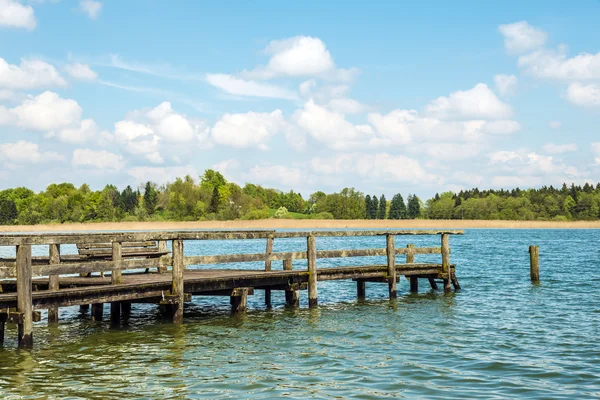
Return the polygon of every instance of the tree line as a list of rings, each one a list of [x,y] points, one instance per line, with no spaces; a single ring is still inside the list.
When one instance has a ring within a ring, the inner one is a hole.
[[[335,193],[314,192],[306,199],[294,191],[285,192],[248,183],[243,186],[227,181],[218,171],[208,170],[196,180],[189,175],[161,186],[149,181],[135,189],[128,185],[121,192],[115,185],[107,185],[101,190],[94,191],[86,184],[76,187],[70,183],[52,184],[39,193],[23,187],[0,190],[0,225],[23,224],[110,221],[174,220],[181,221],[286,218],[345,219],[495,219],[518,220],[591,220],[600,218],[600,184],[593,186],[587,183],[583,186],[543,187],[539,189],[485,190],[473,189],[456,193],[450,192],[441,193],[424,202],[415,194],[408,195],[405,201],[401,193],[395,194],[389,202],[385,196],[367,195],[353,188],[345,188]]]

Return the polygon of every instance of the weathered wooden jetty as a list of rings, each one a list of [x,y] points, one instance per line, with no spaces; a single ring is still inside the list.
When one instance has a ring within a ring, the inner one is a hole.
[[[184,304],[194,296],[230,296],[232,311],[239,312],[246,310],[247,296],[264,289],[267,306],[271,304],[271,290],[285,291],[286,306],[299,306],[299,291],[308,289],[308,307],[316,307],[318,302],[317,281],[350,279],[357,282],[357,297],[365,297],[365,282],[387,282],[390,298],[396,298],[397,283],[401,275],[409,278],[411,291],[417,291],[419,278],[427,279],[432,289],[438,289],[437,279],[442,281],[444,291],[460,288],[450,256],[449,235],[464,234],[460,231],[435,230],[278,232],[270,230],[253,231],[165,231],[96,233],[0,234],[0,246],[15,246],[17,257],[0,259],[0,343],[4,342],[4,328],[6,323],[18,324],[18,341],[20,348],[33,345],[33,322],[41,319],[40,309],[48,309],[48,323],[58,323],[59,307],[79,306],[86,311],[91,303],[92,318],[100,322],[103,318],[103,304],[110,303],[111,323],[118,324],[123,316],[127,316],[135,303],[155,303],[160,305],[167,316],[177,323],[182,323]],[[187,241],[210,240],[245,240],[266,239],[265,252],[255,254],[185,255],[183,246]],[[353,237],[357,236],[386,236],[386,248],[341,250],[317,250],[318,237]],[[318,268],[317,259],[355,257],[386,256],[387,264]],[[435,247],[395,246],[395,236],[440,235],[440,245]],[[273,252],[274,240],[306,237],[306,252]],[[253,262],[264,262],[264,270],[185,268],[189,266]],[[415,256],[422,254],[441,254],[441,263],[415,263]],[[34,245],[48,245],[48,256],[31,256]],[[61,245],[77,244],[78,254],[61,254]],[[293,260],[307,259],[307,269],[293,269]],[[273,269],[273,261],[282,261],[283,269]],[[397,255],[404,255],[406,263],[397,263]],[[172,243],[170,252],[167,247],[168,240]]]

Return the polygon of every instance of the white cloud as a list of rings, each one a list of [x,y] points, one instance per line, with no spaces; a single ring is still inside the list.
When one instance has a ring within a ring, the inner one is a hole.
[[[0,0],[0,26],[4,26],[18,28],[25,28],[31,30],[35,29],[36,21],[33,8],[31,6],[27,6],[13,0]]]
[[[297,36],[286,39],[271,41],[264,51],[267,54],[271,56],[266,66],[262,66],[250,71],[245,71],[244,76],[253,79],[270,79],[278,77],[294,77],[313,76],[328,79],[344,81],[349,81],[357,74],[358,70],[354,69],[345,69],[337,68],[332,57],[326,46],[318,37]]]
[[[496,95],[492,92],[486,84],[480,83],[473,88],[465,91],[458,91],[451,93],[448,97],[442,96],[431,102],[426,108],[427,112],[431,115],[441,119],[505,119],[510,117],[512,113],[511,107],[507,104],[498,99]]]
[[[367,108],[366,106],[359,102],[353,99],[347,98],[334,98],[329,102],[327,106],[331,109],[346,114],[355,114],[364,112]]]
[[[562,127],[562,123],[559,121],[549,121],[548,124],[549,127],[553,129],[560,129]]]
[[[316,82],[313,78],[303,82],[299,85],[299,90],[300,94],[304,97],[308,97],[316,86]]]
[[[98,77],[97,73],[92,70],[89,65],[80,63],[73,63],[65,66],[64,68],[67,73],[72,77],[78,80],[87,80],[92,81],[97,79]]]
[[[520,21],[515,23],[502,25],[499,26],[499,31],[504,37],[504,44],[507,51],[512,54],[520,54],[541,47],[545,44],[547,37],[546,33],[543,31],[530,25],[525,21]]]
[[[55,135],[60,141],[70,143],[83,143],[95,139],[99,142],[104,144],[111,141],[111,136],[109,132],[100,130],[94,120],[90,119],[87,119],[80,121],[79,125],[77,125],[60,130]]]
[[[136,182],[141,183],[149,181],[159,184],[164,184],[168,182],[173,182],[176,178],[188,175],[195,177],[199,175],[197,169],[190,165],[186,166],[160,167],[135,167],[128,170],[127,173],[134,178]]]
[[[161,140],[154,132],[151,127],[135,122],[126,120],[115,123],[115,139],[117,143],[124,145],[126,150],[130,153],[136,155],[142,155],[151,162],[160,164],[164,162],[164,158],[160,154],[160,149],[159,145]]]
[[[569,152],[573,152],[577,151],[578,147],[575,143],[561,144],[548,143],[543,146],[543,150],[547,153],[552,154],[561,154]]]
[[[196,139],[201,134],[205,127],[199,124],[195,124],[183,115],[173,111],[172,107],[170,102],[164,102],[159,105],[146,114],[153,124],[155,133],[166,141],[179,143],[190,142]]]
[[[43,131],[51,131],[68,127],[77,124],[81,117],[82,109],[76,101],[71,99],[63,99],[57,93],[47,91],[37,96],[28,98],[20,105],[12,109],[11,112],[18,117],[16,125],[23,128],[32,129]]]
[[[490,164],[495,165],[500,164],[503,170],[511,171],[520,176],[545,176],[549,178],[553,178],[564,172],[566,167],[562,162],[554,160],[553,156],[547,156],[532,152],[497,151],[493,153],[489,154]]]
[[[72,164],[76,166],[90,167],[103,170],[113,171],[117,171],[122,169],[124,165],[123,157],[119,155],[104,150],[98,151],[87,149],[75,149],[73,153]]]
[[[244,174],[244,178],[251,182],[266,183],[273,183],[285,187],[290,187],[298,190],[299,187],[303,187],[311,181],[305,174],[302,169],[294,167],[290,167],[282,165],[262,164],[251,168],[247,174]]]
[[[65,160],[64,156],[54,152],[40,152],[38,144],[21,140],[15,143],[6,143],[0,144],[0,156],[7,161],[16,164],[28,164],[32,163],[35,164],[48,162],[61,161]]]
[[[538,78],[565,80],[583,80],[600,79],[600,53],[592,54],[586,53],[582,53],[568,59],[566,46],[560,46],[557,50],[543,49],[519,57],[518,62],[518,66],[523,69],[525,73],[529,74]]]
[[[239,161],[235,159],[228,159],[212,165],[212,169],[217,171],[224,175],[229,181],[233,173],[237,171],[240,167]]]
[[[595,155],[600,155],[600,142],[593,142],[595,143],[591,143],[591,148]]]
[[[81,11],[88,15],[89,18],[94,20],[98,17],[100,13],[102,8],[102,4],[98,1],[90,0],[81,0],[79,6]]]
[[[61,76],[54,66],[40,60],[35,60],[21,59],[20,66],[10,64],[0,56],[0,88],[17,89],[31,89],[52,86],[62,86],[66,84],[65,80]]]
[[[352,153],[348,154],[342,154],[329,158],[313,158],[310,163],[312,171],[318,174],[333,175],[349,173],[357,175],[364,178],[373,179],[377,179],[383,181],[402,182],[426,184],[431,183],[438,183],[442,181],[440,177],[425,170],[420,164],[418,160],[401,155],[394,155],[387,153],[368,154],[360,153]]]
[[[544,178],[536,176],[521,176],[509,175],[507,176],[496,176],[492,177],[491,184],[494,187],[500,188],[533,187],[538,187],[547,182],[544,182]]]
[[[514,160],[520,159],[520,155],[517,153],[513,151],[497,151],[490,154],[489,157],[491,163],[499,163],[508,162]]]
[[[206,74],[206,81],[211,85],[221,89],[226,92],[234,95],[273,98],[293,100],[298,98],[296,94],[286,89],[274,85],[262,83],[250,80],[246,80],[227,74]]]
[[[293,114],[293,118],[296,123],[316,140],[326,143],[330,148],[347,148],[357,145],[374,136],[374,133],[371,127],[367,125],[354,125],[346,120],[344,114],[336,111],[332,111],[315,103],[311,98],[305,103],[303,108],[298,110]]]
[[[518,85],[518,81],[517,76],[513,75],[497,74],[494,78],[496,88],[498,92],[501,96],[512,95],[516,93]]]
[[[268,149],[267,144],[270,138],[279,132],[282,132],[289,127],[283,116],[282,110],[276,110],[270,113],[259,113],[253,112],[234,114],[225,114],[216,122],[211,131],[211,136],[215,142],[223,145],[240,148],[257,148],[261,150]]]
[[[596,84],[591,84],[585,85],[576,82],[569,85],[568,89],[567,87],[566,97],[570,102],[578,106],[589,108],[600,108],[600,85]]]

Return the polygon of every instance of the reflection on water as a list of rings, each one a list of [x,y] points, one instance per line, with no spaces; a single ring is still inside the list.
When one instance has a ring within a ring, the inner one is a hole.
[[[452,261],[456,263],[463,291],[447,295],[430,291],[425,280],[418,294],[408,293],[409,283],[402,278],[398,300],[387,300],[387,284],[367,283],[367,300],[356,301],[356,285],[351,282],[319,282],[319,308],[307,310],[306,292],[302,292],[300,310],[285,310],[283,293],[273,292],[273,309],[266,310],[261,290],[249,298],[247,315],[229,315],[229,298],[197,298],[186,308],[184,325],[177,326],[164,321],[155,305],[134,305],[129,321],[118,329],[111,329],[108,322],[94,323],[76,307],[61,310],[61,323],[51,327],[42,322],[34,324],[35,345],[32,351],[16,351],[16,328],[8,327],[5,348],[0,350],[0,397],[9,399],[32,398],[148,399],[313,397],[360,398],[386,397],[423,398],[473,397],[486,398],[591,398],[600,396],[600,348],[597,337],[600,330],[600,230],[469,230],[464,237],[452,237]],[[214,241],[186,247],[187,254],[208,254],[263,251],[263,241],[233,242],[216,247]],[[319,249],[384,247],[382,238],[318,239]],[[530,285],[527,246],[534,243],[541,246],[541,284]],[[278,241],[274,251],[300,250],[305,241]],[[399,246],[409,242],[428,246],[436,244],[433,238],[398,238]],[[319,260],[319,266],[350,265],[358,260]],[[384,258],[372,257],[363,262],[384,263]],[[419,260],[435,260],[437,256],[423,256]],[[301,261],[295,267],[306,268]]]

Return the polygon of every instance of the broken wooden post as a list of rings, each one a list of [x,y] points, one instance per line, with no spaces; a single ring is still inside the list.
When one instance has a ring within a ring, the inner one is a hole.
[[[441,242],[442,264],[442,272],[444,275],[443,281],[444,283],[444,290],[446,293],[451,291],[451,275],[450,258],[449,235],[445,233],[441,235]]]
[[[438,290],[438,287],[434,277],[430,276],[429,275],[428,280],[432,289],[434,290]]]
[[[316,263],[317,259],[316,254],[316,240],[314,235],[307,236],[307,248],[308,270],[309,274],[308,281],[308,287],[309,307],[316,307],[318,303],[317,282],[317,274]]]
[[[122,284],[122,273],[121,269],[122,263],[122,244],[119,242],[112,242],[112,253],[113,269],[111,275],[111,284]],[[120,322],[121,306],[121,302],[111,302],[111,323],[114,325],[118,325]]]
[[[366,283],[364,280],[360,280],[360,279],[356,281],[357,285],[357,298],[361,300],[364,300],[366,296]]]
[[[286,305],[290,307],[294,307],[294,308],[299,306],[299,290],[292,288],[286,289],[285,293]],[[283,269],[289,271],[293,270],[293,263],[292,265],[293,260],[291,258],[283,260]]]
[[[60,263],[60,244],[49,244],[49,265],[56,265]],[[49,291],[55,291],[59,290],[59,274],[49,274]],[[58,323],[58,307],[54,306],[48,309],[48,323]]]
[[[272,235],[268,235],[266,243],[265,260],[265,271],[271,271],[272,267],[272,262],[270,258],[272,254],[273,248],[273,242],[274,240]],[[265,289],[264,294],[265,292],[265,303],[267,307],[271,307],[271,289]]]
[[[159,263],[158,272],[162,274],[166,272],[167,268],[165,264],[165,260],[166,256],[164,255],[159,258]],[[165,240],[158,240],[157,245],[158,243],[158,251],[161,252],[166,252],[168,251],[167,246],[167,244]]]
[[[407,264],[411,264],[415,262],[415,245],[413,244],[408,244],[407,246],[406,261]],[[410,284],[410,291],[413,292],[418,292],[418,277],[414,276],[410,276],[409,278]]]
[[[103,312],[104,304],[102,303],[93,303],[91,308],[92,318],[93,321],[101,322],[103,319]]]
[[[17,311],[23,314],[22,323],[18,323],[18,346],[22,348],[25,347],[31,347],[33,344],[33,318],[32,295],[32,260],[31,245],[17,245],[16,250],[17,293]]]
[[[247,308],[247,299],[250,288],[236,288],[232,293],[230,297],[230,302],[232,309],[232,313],[238,313],[245,312]]]
[[[389,293],[389,298],[392,299],[397,297],[397,286],[395,260],[395,253],[394,240],[395,236],[392,234],[386,234],[386,243],[387,265],[387,274]]]
[[[173,314],[173,322],[179,324],[183,323],[183,314],[185,297],[184,288],[184,272],[185,268],[184,259],[184,244],[182,239],[174,239],[172,242],[172,255],[173,259],[172,276],[171,295],[177,298],[177,303],[172,306]]]
[[[539,246],[531,245],[529,246],[530,260],[530,278],[532,283],[536,283],[540,281],[539,270]]]
[[[4,344],[5,332],[5,326],[7,319],[8,314],[7,313],[5,314],[0,314],[0,346],[3,346]]]

